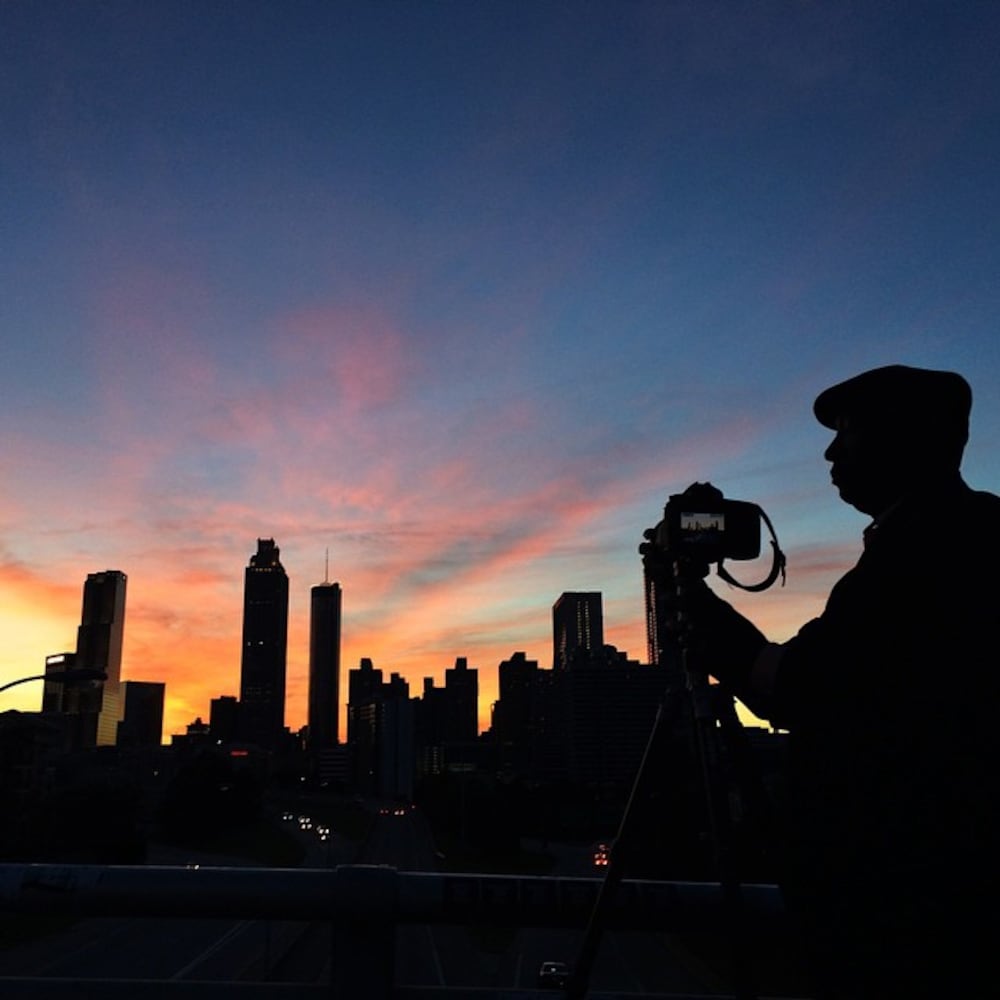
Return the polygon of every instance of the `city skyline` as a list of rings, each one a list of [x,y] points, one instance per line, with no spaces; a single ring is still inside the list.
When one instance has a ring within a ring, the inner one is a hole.
[[[287,601],[288,577],[280,560],[280,548],[274,539],[257,539],[257,548],[244,571],[241,668],[239,697],[226,692],[209,693],[213,708],[217,701],[238,703],[240,739],[275,747],[285,729],[296,733],[302,725],[285,726],[285,665],[287,661]],[[310,750],[337,745],[341,716],[346,721],[348,705],[340,675],[375,667],[371,657],[361,656],[356,667],[341,665],[339,651],[342,620],[342,587],[328,579],[310,588],[308,707],[306,721],[310,731]],[[575,652],[599,653],[603,645],[603,595],[599,592],[562,592],[551,609],[551,670],[566,670]],[[108,670],[108,680],[97,689],[104,700],[111,693],[117,710],[116,725],[124,716],[124,701],[118,692],[130,684],[137,693],[155,689],[159,691],[161,724],[165,681],[142,681],[121,677],[121,650],[124,644],[124,574],[117,570],[89,574],[84,585],[84,626],[78,626],[78,635],[88,634],[88,605],[94,603],[93,590],[108,577],[121,582],[116,616],[117,634],[112,662],[97,665]],[[468,658],[457,654],[453,665],[420,679],[425,693],[439,679],[449,686],[453,678],[478,677],[478,667],[468,670]],[[499,691],[500,660],[496,665],[497,683],[487,687],[497,696],[485,702],[476,698],[475,715],[480,732],[490,728],[492,710]],[[46,671],[63,669],[63,660],[81,663],[80,640],[76,651],[46,657]],[[211,712],[202,712],[167,735],[181,735],[189,724],[208,718]],[[315,713],[323,729],[317,741],[312,722]],[[327,718],[326,702],[332,699],[334,718]],[[225,737],[230,741],[238,734],[234,731]],[[57,702],[51,711],[62,711]],[[511,655],[524,655],[523,649]],[[50,693],[43,688],[43,699]]]
[[[5,123],[0,255],[0,415],[4,432],[0,502],[0,683],[43,670],[46,656],[74,647],[81,579],[107,565],[130,578],[122,679],[166,682],[165,738],[206,713],[211,698],[240,691],[242,567],[253,538],[278,538],[290,579],[286,723],[296,729],[307,721],[310,588],[324,580],[325,552],[344,592],[342,670],[368,657],[387,674],[441,680],[458,655],[480,670],[480,725],[496,695],[496,667],[518,650],[548,665],[552,603],[561,592],[602,592],[606,642],[645,659],[644,591],[638,545],[671,494],[708,479],[730,497],[760,503],[772,518],[788,560],[788,585],[757,596],[721,591],[779,641],[820,610],[833,582],[857,560],[866,519],[837,499],[822,454],[831,437],[810,411],[819,391],[866,368],[896,362],[962,371],[975,393],[965,470],[971,486],[997,491],[1000,480],[1000,281],[999,7],[918,1],[901,8],[867,4],[591,3],[278,4],[112,5],[98,11],[56,0],[0,6],[0,113]],[[37,709],[41,692],[21,684],[0,707]],[[760,578],[760,566],[731,565],[737,577]]]

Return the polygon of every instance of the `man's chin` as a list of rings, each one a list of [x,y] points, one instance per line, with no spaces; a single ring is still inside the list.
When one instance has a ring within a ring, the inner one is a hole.
[[[863,496],[859,496],[856,491],[852,490],[850,484],[845,484],[841,481],[834,479],[833,484],[842,500],[849,505],[854,507],[860,512],[870,516],[874,516],[870,509],[872,505],[864,500]]]

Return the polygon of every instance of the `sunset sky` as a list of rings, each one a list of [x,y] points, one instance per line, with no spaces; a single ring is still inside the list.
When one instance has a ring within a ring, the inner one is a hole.
[[[810,414],[818,390],[866,368],[896,362],[962,371],[976,397],[965,474],[972,485],[1000,492],[1000,5],[989,2],[544,2],[338,2],[4,0],[0,15],[0,683],[43,670],[45,655],[74,648],[86,574],[111,568],[128,574],[124,678],[167,681],[166,738],[208,711],[211,696],[238,693],[243,571],[259,537],[275,538],[291,582],[287,724],[305,724],[309,588],[324,580],[324,557],[344,593],[343,677],[363,656],[410,679],[412,694],[463,655],[479,672],[483,726],[496,695],[497,664],[517,649],[551,666],[551,606],[563,590],[603,591],[607,640],[639,660],[645,655],[639,541],[670,495],[701,479],[768,510],[788,557],[788,586],[734,600],[777,640],[819,611],[830,585],[856,558],[865,518],[836,499],[822,454],[830,435]],[[40,684],[4,692],[0,709],[40,707]],[[764,566],[732,564],[736,576],[760,577]]]

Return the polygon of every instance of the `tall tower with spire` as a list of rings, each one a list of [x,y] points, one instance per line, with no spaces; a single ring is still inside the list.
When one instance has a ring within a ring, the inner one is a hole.
[[[339,734],[339,710],[342,592],[339,583],[329,581],[329,562],[327,554],[324,582],[311,588],[308,717],[309,747],[313,750],[329,749],[337,745]]]

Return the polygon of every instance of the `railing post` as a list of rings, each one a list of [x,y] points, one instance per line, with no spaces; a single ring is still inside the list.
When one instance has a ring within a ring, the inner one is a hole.
[[[330,975],[331,997],[335,1000],[391,1000],[395,984],[395,929],[398,905],[398,872],[386,866],[352,865],[337,867],[336,872],[336,893],[344,903],[339,919],[334,923]]]

